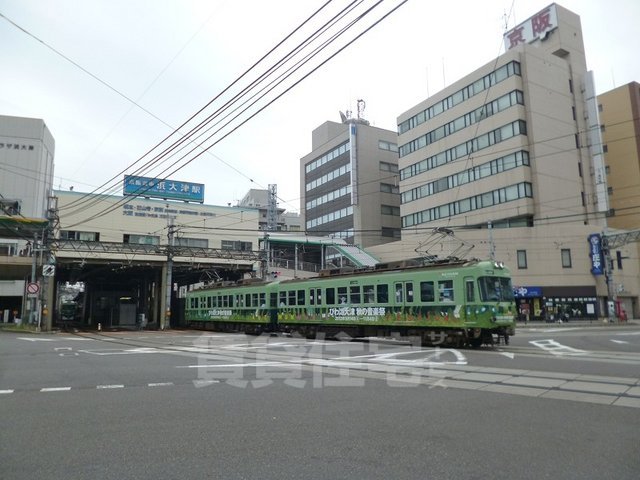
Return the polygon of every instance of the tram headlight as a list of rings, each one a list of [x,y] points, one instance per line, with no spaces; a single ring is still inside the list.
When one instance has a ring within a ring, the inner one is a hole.
[[[504,262],[495,261],[494,263],[494,267],[498,269],[503,269],[505,265],[504,266]]]

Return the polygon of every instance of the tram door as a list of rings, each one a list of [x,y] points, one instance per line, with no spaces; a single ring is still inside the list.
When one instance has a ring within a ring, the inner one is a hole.
[[[470,308],[479,300],[476,298],[477,294],[475,286],[475,278],[471,277],[465,277],[464,280],[465,290],[464,303],[466,308],[463,310],[462,315],[466,318],[469,311],[471,316],[475,316],[475,308]]]
[[[405,313],[411,310],[409,308],[414,306],[414,290],[412,280],[407,282],[397,282],[394,284],[395,298],[396,311]]]

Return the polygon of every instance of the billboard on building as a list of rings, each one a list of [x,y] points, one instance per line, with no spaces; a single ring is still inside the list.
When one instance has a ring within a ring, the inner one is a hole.
[[[548,33],[557,28],[558,24],[556,8],[555,4],[552,4],[526,20],[504,34],[504,39],[506,51],[519,45],[531,43],[539,39],[544,39]]]
[[[171,199],[203,203],[204,201],[204,185],[202,184],[164,179],[125,175],[123,195],[139,196],[151,198],[159,198],[167,200]]]

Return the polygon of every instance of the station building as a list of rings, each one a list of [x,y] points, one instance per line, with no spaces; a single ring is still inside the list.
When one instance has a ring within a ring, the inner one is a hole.
[[[422,255],[443,258],[462,247],[474,247],[468,255],[504,261],[512,270],[520,313],[528,318],[596,318],[607,314],[612,292],[602,269],[601,237],[606,228],[610,210],[596,95],[592,72],[588,73],[579,16],[554,3],[504,34],[506,52],[443,90],[407,110],[398,117],[399,184],[401,203],[402,241],[370,248],[373,253],[386,261]],[[628,313],[638,316],[638,262],[616,275],[613,285],[624,282]],[[429,240],[435,229],[450,229],[458,239],[447,236],[434,249],[428,250]]]

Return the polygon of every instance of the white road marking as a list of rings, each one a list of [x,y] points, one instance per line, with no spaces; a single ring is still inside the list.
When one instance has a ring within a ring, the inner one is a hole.
[[[73,349],[70,347],[56,347],[55,346],[54,351],[70,351]]]
[[[42,338],[34,338],[18,337],[18,339],[28,341],[34,342],[41,341],[49,342],[50,341],[54,341],[54,339]]]
[[[79,350],[79,352],[84,353],[101,356],[114,355],[142,354],[153,353],[163,353],[163,351],[152,347],[141,347],[143,348],[125,349],[127,350],[117,349],[89,350]]]
[[[610,339],[610,341],[618,344],[627,344],[630,342],[620,340]]]
[[[98,385],[97,384],[96,389],[117,389],[124,388],[124,385],[120,384],[115,384],[111,385]]]
[[[39,391],[42,392],[50,392],[63,391],[67,391],[71,390],[71,387],[51,387],[49,388],[43,388]]]
[[[535,346],[540,348],[554,355],[561,356],[567,355],[574,356],[583,355],[587,355],[589,352],[582,350],[577,349],[561,344],[556,341],[552,339],[547,339],[545,340],[538,340],[528,342]]]
[[[12,389],[8,389],[6,390],[0,390],[0,394],[10,394],[14,392],[14,390]]]
[[[177,366],[174,368],[220,368],[243,367],[251,367],[274,366],[285,366],[290,367],[292,363],[280,362],[263,362],[261,363],[248,363],[226,364],[202,364],[181,366]]]
[[[149,383],[148,386],[151,387],[157,387],[168,386],[172,386],[175,384],[172,382],[160,382],[158,383]]]
[[[508,352],[498,352],[499,354],[511,359],[514,359],[515,355],[514,353]]]

